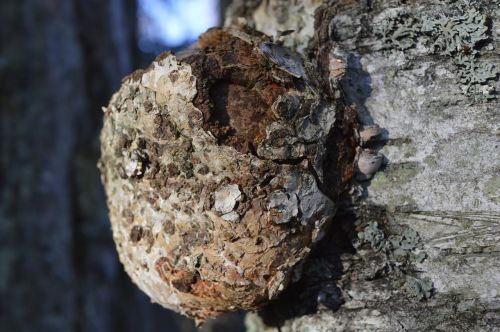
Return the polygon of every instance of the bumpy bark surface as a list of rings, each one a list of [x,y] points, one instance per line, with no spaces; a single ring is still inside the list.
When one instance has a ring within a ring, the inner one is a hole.
[[[127,78],[106,109],[101,141],[102,151],[100,166],[107,195],[115,242],[126,270],[136,284],[156,302],[201,321],[220,312],[241,309],[255,309],[278,295],[292,279],[300,277],[297,268],[321,236],[336,210],[335,201],[354,172],[355,141],[354,132],[356,122],[351,111],[332,97],[320,93],[308,75],[301,57],[290,50],[273,43],[267,36],[248,30],[227,30],[213,29],[201,36],[197,46],[176,56],[166,53],[157,58],[147,70],[136,72]]]
[[[500,282],[499,248],[500,232],[498,123],[500,114],[498,102],[498,51],[500,14],[498,1],[338,1],[310,2],[270,0],[249,2],[235,1],[226,24],[243,21],[270,35],[280,38],[279,31],[305,21],[303,27],[314,25],[314,38],[307,29],[296,27],[294,32],[284,37],[290,46],[301,51],[304,40],[309,40],[303,54],[319,61],[322,49],[334,45],[344,52],[349,60],[342,86],[348,100],[353,103],[364,126],[377,123],[383,128],[381,139],[371,145],[386,155],[385,168],[369,182],[355,183],[349,199],[333,222],[333,231],[305,263],[303,278],[259,315],[248,315],[247,322],[250,331],[277,331],[276,325],[281,327],[280,331],[368,331],[440,330],[445,331],[495,331],[499,325]]]

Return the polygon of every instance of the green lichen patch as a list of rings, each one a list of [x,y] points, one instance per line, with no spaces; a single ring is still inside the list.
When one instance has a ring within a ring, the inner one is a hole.
[[[431,155],[429,155],[424,158],[424,163],[431,167],[435,167],[437,166],[437,162],[435,156]]]
[[[371,184],[371,188],[375,190],[386,188],[394,186],[399,186],[403,184],[407,183],[420,172],[421,168],[420,164],[416,162],[407,162],[405,163],[398,163],[390,164],[385,168],[383,172],[378,172],[373,179]]]
[[[413,140],[409,137],[405,136],[405,137],[392,138],[387,141],[387,145],[390,146],[395,146],[400,148],[406,145],[409,145],[413,143]]]
[[[472,3],[466,0],[466,6],[460,8],[457,13],[448,14],[446,13],[437,13],[435,16],[431,15],[423,15],[421,19],[421,23],[420,27],[423,34],[429,35],[432,39],[431,46],[442,55],[446,55],[451,56],[460,52],[471,53],[476,52],[476,48],[480,43],[489,39],[488,29],[485,15],[475,8],[471,7]]]
[[[381,38],[384,45],[389,46],[393,46],[402,50],[408,49],[414,46],[420,33],[420,25],[416,18],[413,17],[409,14],[403,12],[384,20],[377,25],[375,27],[374,31],[377,36]]]
[[[430,8],[426,11],[413,13],[402,11],[397,12],[378,23],[374,29],[375,35],[381,37],[383,42],[387,46],[394,46],[403,50],[415,46],[417,41],[427,44],[431,48],[432,52],[443,55],[452,56],[459,53],[475,53],[481,48],[482,43],[490,39],[490,35],[486,16],[477,9],[472,7],[472,1],[463,1],[464,5],[457,6],[454,11],[450,12],[448,8],[446,13],[444,7],[440,7]]]
[[[421,241],[421,238],[415,230],[409,228],[404,230],[402,234],[395,235],[391,235],[388,239],[391,245],[393,257],[397,259],[405,259],[409,260],[413,262],[421,263],[426,257]]]
[[[492,64],[485,63],[479,60],[477,54],[471,54],[459,54],[454,60],[454,65],[461,84],[464,86],[464,92],[469,94],[473,93],[473,95],[480,96],[487,99],[491,99],[495,98],[495,91],[494,87],[484,83],[486,83],[497,78],[498,73],[494,65]]]
[[[495,202],[500,202],[500,176],[494,176],[487,181],[484,188],[484,192],[489,199]]]
[[[418,150],[417,146],[413,144],[410,144],[406,146],[406,151],[404,151],[404,156],[405,158],[409,158],[415,156],[417,154]]]
[[[406,281],[404,286],[406,295],[410,298],[414,300],[419,301],[430,298],[432,294],[433,288],[433,282],[427,277],[420,279],[409,276],[407,276]]]
[[[365,242],[369,243],[372,248],[377,252],[383,250],[386,245],[386,241],[384,232],[378,227],[378,223],[374,222],[370,222],[363,231],[358,233],[358,237],[361,242]]]
[[[409,274],[414,264],[423,262],[427,256],[423,248],[422,240],[417,232],[410,228],[405,228],[398,233],[386,236],[384,232],[379,226],[377,222],[370,222],[362,231],[358,233],[358,242],[354,245],[359,248],[364,244],[369,244],[379,257],[380,264],[365,278],[369,281],[379,277],[391,274],[395,277],[405,277],[407,282],[396,282],[395,285],[403,285],[406,293],[410,298],[420,300],[430,297],[432,289],[432,282],[426,278],[421,280],[410,275]],[[413,281],[410,284],[409,280]]]
[[[375,25],[374,34],[381,39],[385,49],[393,47],[404,50],[414,47],[419,43],[428,47],[432,53],[450,57],[459,81],[464,87],[463,92],[476,100],[496,98],[493,82],[498,76],[498,69],[492,64],[481,61],[480,51],[491,37],[491,33],[488,24],[487,16],[478,9],[480,3],[470,0],[458,1],[456,6],[445,6],[427,7],[425,11],[412,13],[401,11],[397,12]]]
[[[358,238],[361,243],[369,243],[372,248],[377,252],[383,253],[386,257],[389,263],[407,261],[411,263],[421,263],[426,257],[420,237],[416,231],[410,228],[405,229],[399,234],[394,234],[386,237],[384,233],[379,227],[378,222],[370,222],[363,231],[358,233]]]

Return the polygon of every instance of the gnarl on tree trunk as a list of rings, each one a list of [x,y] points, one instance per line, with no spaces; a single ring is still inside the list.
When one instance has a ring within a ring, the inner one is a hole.
[[[102,134],[100,167],[107,195],[114,235],[121,261],[136,284],[156,302],[201,321],[225,311],[258,308],[281,293],[292,280],[297,278],[298,267],[322,235],[334,213],[338,197],[353,174],[356,146],[355,131],[357,124],[353,111],[340,103],[337,84],[319,91],[314,76],[308,75],[301,57],[252,29],[237,29],[212,29],[201,36],[196,47],[174,56],[168,52],[158,57],[148,69],[137,71],[127,78],[106,109]],[[335,77],[342,77],[342,61],[337,59]]]

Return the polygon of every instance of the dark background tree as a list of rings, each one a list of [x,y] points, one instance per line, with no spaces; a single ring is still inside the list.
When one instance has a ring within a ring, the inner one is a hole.
[[[101,106],[106,105],[111,95],[119,86],[122,78],[141,65],[141,55],[137,47],[137,5],[135,0],[46,0],[5,0],[0,3],[0,263],[0,331],[192,331],[196,329],[191,321],[151,303],[126,276],[118,260],[112,239],[105,201],[96,165],[99,153],[98,136],[102,121]]]

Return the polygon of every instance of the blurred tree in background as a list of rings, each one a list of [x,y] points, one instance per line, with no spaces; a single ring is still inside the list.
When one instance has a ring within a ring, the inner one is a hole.
[[[139,66],[140,56],[137,46],[137,5],[135,0],[2,0],[0,4],[0,282],[0,331],[194,331],[195,327],[191,321],[155,305],[130,282],[119,263],[112,239],[105,201],[96,165],[99,154],[98,141],[102,115],[101,106],[106,105],[112,93],[118,88],[123,77]]]

